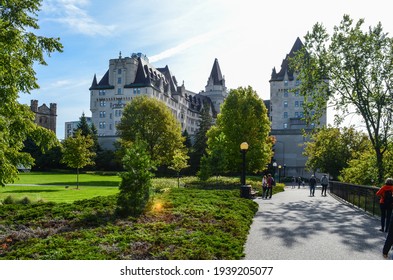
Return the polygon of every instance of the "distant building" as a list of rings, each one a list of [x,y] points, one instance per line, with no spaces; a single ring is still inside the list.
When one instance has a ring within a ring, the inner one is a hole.
[[[278,73],[274,67],[270,81],[270,103],[268,109],[270,106],[271,133],[276,139],[276,143],[274,149],[274,159],[278,166],[282,166],[281,175],[292,176],[307,176],[311,173],[305,171],[305,165],[307,158],[303,155],[305,143],[308,139],[303,136],[303,129],[310,129],[314,127],[314,124],[308,127],[303,119],[303,103],[304,99],[296,89],[300,82],[297,78],[296,74],[289,66],[289,58],[294,56],[295,52],[302,48],[303,44],[298,37],[290,52],[286,56],[281,65],[281,69]],[[327,121],[325,112],[320,121],[320,126],[326,125]]]
[[[65,139],[66,139],[73,136],[75,131],[80,123],[80,121],[71,121],[69,122],[65,122]],[[92,118],[90,117],[85,117],[88,125],[91,126],[92,122]]]
[[[56,103],[50,103],[50,107],[49,107],[44,103],[43,105],[39,106],[38,105],[38,100],[31,100],[31,106],[30,104],[31,112],[32,110],[35,114],[35,123],[41,126],[53,131],[55,134],[56,132],[56,125],[57,111],[57,107]]]
[[[199,128],[200,114],[202,109],[206,104],[210,105],[211,114],[215,119],[222,103],[227,96],[227,90],[225,84],[225,80],[221,73],[217,58],[216,58],[204,92],[195,93],[186,89],[184,83],[179,86],[175,77],[170,71],[168,66],[161,68],[156,68],[150,64],[148,58],[144,55],[140,53],[135,53],[128,57],[122,57],[120,53],[118,58],[109,60],[109,68],[99,82],[98,82],[95,74],[90,89],[90,109],[92,113],[92,121],[97,128],[100,145],[104,148],[109,149],[113,149],[113,143],[118,138],[116,126],[120,122],[123,110],[126,104],[131,101],[135,96],[145,95],[155,98],[163,102],[172,112],[181,125],[182,131],[186,130],[191,136],[195,134]]]

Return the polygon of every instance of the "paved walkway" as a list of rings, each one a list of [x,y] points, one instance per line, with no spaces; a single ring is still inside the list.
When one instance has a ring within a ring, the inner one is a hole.
[[[250,260],[382,260],[382,249],[386,235],[379,231],[380,225],[379,218],[371,216],[356,208],[339,201],[332,196],[322,197],[320,189],[316,190],[315,197],[310,197],[308,188],[294,189],[286,187],[284,192],[273,195],[272,200],[264,200],[259,197],[254,200],[259,204],[259,209],[254,218],[245,247],[245,259]]]

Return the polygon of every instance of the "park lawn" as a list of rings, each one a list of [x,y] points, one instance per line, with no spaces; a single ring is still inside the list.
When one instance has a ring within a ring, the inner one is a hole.
[[[253,217],[258,207],[254,201],[239,197],[239,183],[232,184],[239,180],[223,179],[212,184],[206,183],[201,185],[195,180],[188,179],[186,188],[179,187],[166,188],[171,182],[166,180],[161,192],[155,193],[144,214],[136,218],[124,218],[116,214],[116,195],[103,196],[66,203],[4,204],[0,209],[0,259],[30,259],[41,260],[45,259],[124,260],[194,259],[240,259],[244,257],[243,249]]]
[[[0,202],[5,200],[8,196],[15,200],[19,200],[23,199],[27,197],[31,202],[38,202],[36,201],[44,202],[67,203],[71,203],[78,200],[87,199],[93,198],[99,196],[105,196],[117,194],[119,191],[118,187],[104,187],[80,186],[79,190],[74,187],[66,188],[62,186],[11,186],[9,185],[5,187],[0,187]]]
[[[116,175],[102,175],[91,173],[83,173],[79,175],[79,189],[76,188],[76,174],[70,174],[58,172],[32,172],[28,173],[21,173],[18,180],[13,184],[0,188],[0,202],[10,196],[13,200],[20,200],[26,198],[32,202],[40,201],[43,202],[70,203],[78,200],[87,199],[99,196],[105,196],[117,194],[120,181],[120,177]]]
[[[35,172],[23,173],[19,174],[19,180],[15,181],[15,184],[44,185],[74,186],[76,186],[77,180],[77,175],[73,172],[70,171],[70,173],[52,172]],[[121,179],[118,175],[103,175],[92,173],[81,173],[79,176],[79,186],[97,186],[118,187]]]

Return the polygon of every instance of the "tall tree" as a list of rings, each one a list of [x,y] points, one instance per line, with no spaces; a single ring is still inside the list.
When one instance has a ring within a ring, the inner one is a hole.
[[[64,140],[63,145],[63,152],[62,163],[66,164],[69,167],[77,169],[77,190],[79,187],[79,170],[84,167],[88,165],[94,165],[94,161],[92,159],[96,154],[90,150],[94,144],[94,142],[90,135],[83,136],[81,130],[77,130],[74,137],[70,137]]]
[[[304,49],[299,51],[291,63],[292,67],[299,73],[298,78],[301,82],[299,88],[301,94],[305,96],[304,111],[309,120],[314,121],[318,119],[325,106],[327,99],[338,112],[335,119],[337,125],[343,122],[343,117],[353,114],[361,116],[375,153],[378,172],[378,181],[382,183],[384,172],[383,158],[388,145],[388,140],[391,136],[392,116],[393,56],[393,40],[383,30],[381,23],[374,27],[369,27],[367,31],[363,30],[364,19],[360,19],[355,23],[348,15],[344,15],[340,24],[334,27],[333,35],[329,35],[323,25],[319,23],[315,24],[312,29],[305,37]],[[316,109],[316,113],[312,116],[311,111]]]
[[[348,127],[342,128],[325,127],[320,129],[311,136],[311,141],[307,142],[304,153],[307,157],[306,167],[312,170],[318,170],[327,173],[334,178],[337,179],[341,171],[348,166],[348,162],[353,159],[357,158],[362,154],[370,149],[370,141],[365,133],[356,131],[353,127],[347,128]]]
[[[37,14],[39,10],[41,2],[40,0],[28,0],[24,1],[14,0],[0,1],[0,98],[1,100],[0,109],[0,185],[13,182],[17,176],[17,165],[31,165],[33,161],[32,157],[27,153],[21,152],[24,146],[23,142],[39,128],[34,123],[34,115],[28,106],[19,104],[18,99],[20,93],[29,93],[33,90],[39,88],[35,72],[33,66],[37,63],[42,65],[46,65],[44,54],[49,55],[55,51],[62,51],[62,46],[58,39],[39,36],[35,35],[34,31],[39,29]],[[39,138],[45,134],[38,133]]]
[[[91,125],[90,127],[87,121],[87,118],[86,118],[84,113],[82,113],[82,116],[81,116],[78,124],[77,127],[74,132],[78,131],[76,130],[81,130],[81,134],[84,136],[92,135]]]
[[[267,110],[262,99],[260,99],[255,91],[251,87],[243,88],[242,87],[230,91],[228,96],[221,108],[221,112],[218,116],[216,125],[211,128],[208,132],[208,155],[213,155],[217,149],[224,149],[221,154],[226,160],[226,170],[232,172],[240,172],[242,165],[242,158],[240,152],[240,144],[246,141],[249,145],[249,149],[247,153],[247,170],[251,172],[263,171],[267,163],[270,162],[272,155],[272,142],[269,136],[270,130],[270,122],[267,115]],[[225,146],[223,147],[222,142],[224,138]]]
[[[209,103],[204,103],[201,113],[201,117],[198,130],[195,135],[195,141],[193,146],[192,151],[190,162],[194,170],[198,170],[200,165],[201,158],[206,155],[207,143],[207,133],[213,124],[213,119],[211,113],[211,107]]]
[[[145,142],[148,154],[152,161],[158,166],[171,164],[175,151],[180,150],[184,150],[183,139],[180,126],[170,110],[161,101],[145,96],[141,96],[133,99],[133,101],[127,104],[124,109],[121,121],[117,127],[119,133],[122,141],[126,143],[129,142],[141,141]]]

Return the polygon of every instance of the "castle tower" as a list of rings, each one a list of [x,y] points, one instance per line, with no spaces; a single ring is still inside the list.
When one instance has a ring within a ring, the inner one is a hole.
[[[214,106],[216,112],[219,113],[221,104],[223,103],[228,94],[227,89],[225,85],[225,77],[222,75],[220,67],[218,61],[218,59],[216,58],[213,65],[210,75],[208,79],[207,84],[205,87],[205,91],[200,93],[201,94],[210,98]]]
[[[294,56],[296,52],[302,48],[303,44],[299,38],[297,38],[292,48],[283,61],[282,60],[281,68],[278,72],[273,67],[270,83],[270,108],[269,108],[271,124],[271,135],[276,137],[274,160],[279,165],[284,168],[286,176],[297,176],[308,177],[310,174],[305,171],[305,165],[307,158],[303,155],[305,142],[309,140],[303,136],[303,129],[308,130],[314,127],[314,125],[308,126],[303,119],[303,106],[304,98],[297,89],[301,81],[297,79],[297,73],[292,70],[289,65],[289,59]],[[321,126],[326,125],[326,112],[322,117],[320,121]]]
[[[57,104],[55,103],[50,103],[50,107],[49,107],[44,103],[43,105],[39,106],[38,105],[38,100],[31,100],[31,106],[30,104],[31,111],[35,113],[35,123],[40,126],[44,127],[56,133],[56,128],[57,108]]]

